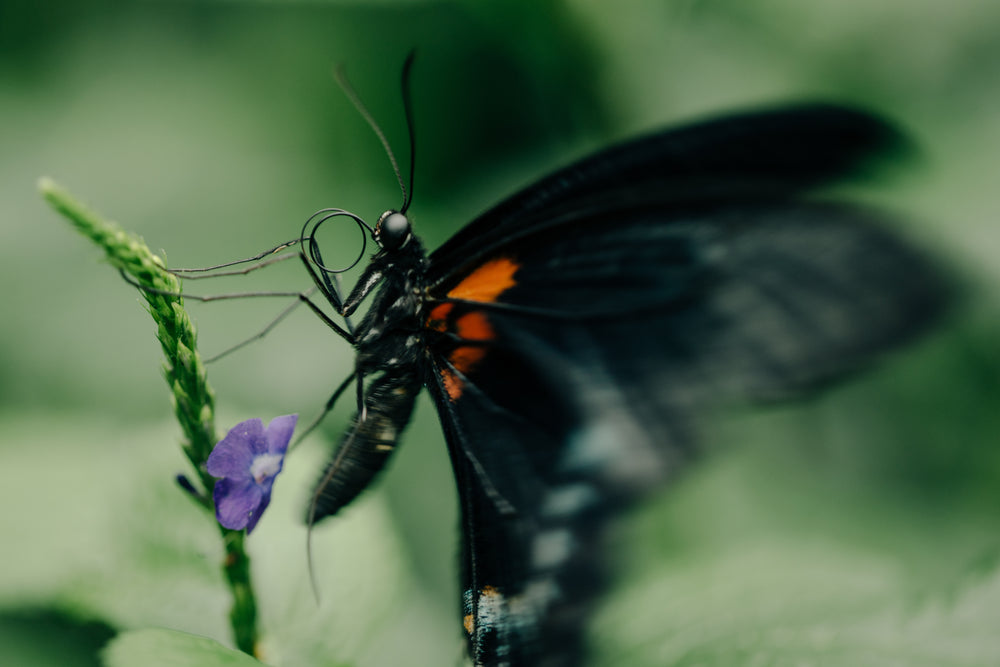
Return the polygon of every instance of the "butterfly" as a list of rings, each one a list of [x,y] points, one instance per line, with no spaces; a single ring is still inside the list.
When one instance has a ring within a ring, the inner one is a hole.
[[[905,143],[893,126],[868,113],[834,105],[810,104],[730,115],[656,133],[609,148],[543,178],[477,217],[428,255],[403,207],[385,212],[371,231],[377,249],[352,290],[343,297],[314,242],[309,253],[313,280],[347,325],[330,325],[356,349],[355,370],[333,397],[356,386],[358,410],[316,486],[308,518],[310,524],[335,514],[366,488],[397,448],[420,391],[428,389],[442,425],[458,490],[461,528],[461,619],[470,657],[482,667],[566,666],[584,663],[587,620],[610,575],[605,532],[617,515],[680,473],[697,453],[697,419],[724,403],[770,401],[801,396],[861,368],[928,328],[947,306],[945,282],[923,254],[895,236],[885,213],[814,194],[816,189],[864,171],[872,161]],[[347,319],[366,301],[370,307],[355,327]],[[330,208],[320,220],[340,215],[360,217]]]

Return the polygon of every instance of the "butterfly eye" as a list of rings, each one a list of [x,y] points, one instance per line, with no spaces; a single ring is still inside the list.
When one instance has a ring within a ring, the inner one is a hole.
[[[385,250],[392,251],[402,248],[411,237],[410,222],[404,214],[394,211],[384,212],[376,225],[374,236],[377,243]]]

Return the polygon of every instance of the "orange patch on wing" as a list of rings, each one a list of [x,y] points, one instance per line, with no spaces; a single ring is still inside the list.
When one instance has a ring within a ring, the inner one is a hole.
[[[481,341],[492,340],[495,336],[492,326],[484,313],[480,311],[473,311],[465,314],[458,318],[455,324],[455,331],[458,336],[464,340]]]
[[[461,346],[452,350],[448,357],[450,364],[461,374],[466,374],[486,355],[486,350],[480,347],[466,346]],[[464,381],[450,368],[442,368],[441,374],[445,389],[452,401],[457,401],[461,396],[464,389]]]
[[[447,295],[452,298],[484,302],[494,302],[503,292],[517,284],[513,277],[521,265],[510,258],[500,257],[488,261],[478,267],[453,288]]]
[[[479,266],[447,293],[449,298],[488,303],[494,302],[503,292],[517,284],[513,277],[521,265],[511,258],[499,257],[488,261]],[[427,318],[425,327],[442,333],[452,330],[458,338],[470,341],[487,341],[495,339],[495,332],[486,314],[478,311],[466,312],[451,322],[455,303],[445,302],[433,307]],[[450,352],[448,359],[453,368],[442,368],[440,372],[444,388],[451,401],[457,401],[463,393],[464,383],[459,374],[467,374],[485,357],[487,350],[483,347],[465,345],[457,347]]]
[[[467,633],[471,635],[473,631],[474,627],[474,618],[472,614],[466,614],[463,619],[463,625]]]
[[[491,598],[499,595],[499,590],[495,586],[491,585],[486,585],[481,591],[481,595],[487,597]]]
[[[447,319],[454,306],[454,303],[441,303],[433,308],[428,317],[426,324],[427,328],[442,332],[447,331]]]
[[[441,368],[440,373],[444,388],[452,402],[457,401],[460,397],[464,388],[464,382],[459,378],[448,368]]]
[[[460,346],[450,352],[448,359],[454,369],[463,375],[468,373],[486,354],[486,348],[471,346]],[[451,367],[440,369],[440,372],[444,387],[448,395],[453,402],[460,398],[464,389],[464,382]]]
[[[465,374],[477,363],[485,356],[486,352],[482,347],[463,346],[454,349],[449,356],[449,361],[460,373]]]
[[[456,334],[463,339],[477,341],[488,341],[494,338],[494,331],[485,314],[477,311],[472,311],[461,316],[455,322]],[[456,371],[464,375],[471,371],[480,360],[486,355],[487,351],[484,347],[465,345],[457,347],[451,351],[448,357],[449,361]],[[456,401],[461,395],[464,388],[464,382],[450,369],[442,369],[442,378],[447,392],[452,401]]]

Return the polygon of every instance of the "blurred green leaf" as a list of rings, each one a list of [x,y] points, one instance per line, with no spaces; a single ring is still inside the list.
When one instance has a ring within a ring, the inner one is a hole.
[[[3,429],[17,439],[17,447],[0,448],[0,503],[14,510],[0,514],[0,534],[32,536],[28,539],[11,541],[5,551],[5,567],[0,570],[0,605],[60,606],[85,618],[98,618],[119,628],[164,625],[225,638],[226,596],[216,564],[221,554],[213,526],[200,515],[204,512],[173,486],[172,472],[186,469],[177,444],[176,426],[127,430],[87,417],[56,419],[4,416]]]
[[[121,630],[158,626],[228,641],[227,594],[217,564],[222,555],[214,527],[200,515],[204,511],[174,486],[173,473],[184,465],[175,443],[176,427],[125,430],[81,418],[72,423],[8,416],[1,422],[5,432],[16,437],[19,446],[0,449],[0,534],[31,539],[5,539],[4,567],[0,569],[0,608],[60,608],[81,618],[101,620]],[[273,503],[249,541],[261,609],[262,649],[276,665],[330,664],[331,659],[368,664],[404,662],[409,654],[417,664],[442,664],[453,657],[454,622],[450,609],[435,608],[420,591],[379,494],[370,493],[341,516],[316,528],[312,542],[320,601],[318,607],[307,574],[303,494],[326,455],[324,448],[308,442],[291,456],[275,485]]]
[[[115,634],[114,630],[101,623],[85,622],[54,611],[34,609],[30,610],[11,610],[0,612],[0,642],[4,664],[24,667],[98,667],[100,663],[98,655],[100,650]]]
[[[695,666],[767,665],[777,667],[819,664],[831,667],[879,667],[892,666],[977,667],[1000,664],[1000,637],[995,628],[1000,606],[1000,569],[969,582],[961,594],[901,602],[901,573],[891,560],[857,552],[840,543],[784,543],[774,540],[758,546],[686,560],[621,590],[595,624],[601,664]],[[648,614],[636,615],[634,609],[650,610]]]
[[[200,636],[164,629],[144,629],[124,633],[112,640],[103,652],[104,664],[108,667],[175,667],[179,665],[196,665],[200,667],[250,667],[255,665],[259,667],[262,663],[243,653],[223,646],[216,641]]]

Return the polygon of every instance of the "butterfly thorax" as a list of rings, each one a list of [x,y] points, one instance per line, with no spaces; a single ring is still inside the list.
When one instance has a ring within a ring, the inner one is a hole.
[[[421,358],[423,300],[426,262],[423,246],[415,236],[406,246],[391,253],[384,251],[375,256],[359,282],[363,284],[366,279],[381,281],[368,311],[356,330],[355,348],[357,353],[356,366],[362,375],[404,366],[417,366]]]

